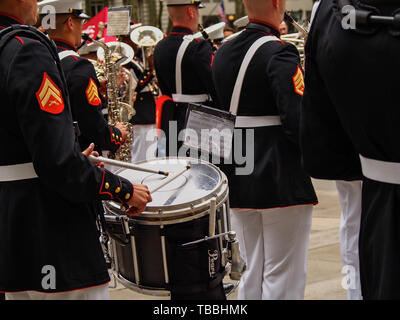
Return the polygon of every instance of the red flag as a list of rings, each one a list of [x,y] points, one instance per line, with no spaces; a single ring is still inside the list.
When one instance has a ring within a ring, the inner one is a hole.
[[[225,12],[224,2],[225,1],[221,0],[219,4],[217,9],[220,16],[221,20],[227,24],[228,26],[229,22],[227,16]]]
[[[108,15],[108,7],[106,7],[102,10],[96,15],[89,20],[83,27],[83,33],[88,33],[91,38],[95,39],[97,35],[99,30],[97,25],[101,22],[107,23]],[[107,37],[107,28],[105,28],[104,31],[103,36],[106,42],[116,41],[116,37]]]

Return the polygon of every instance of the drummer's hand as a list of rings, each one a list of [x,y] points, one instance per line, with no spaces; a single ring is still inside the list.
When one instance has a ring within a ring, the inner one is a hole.
[[[115,127],[121,131],[123,142],[125,142],[127,138],[128,131],[126,125],[123,123],[120,122],[115,124]]]
[[[81,153],[87,157],[90,155],[94,156],[95,157],[99,157],[99,153],[96,151],[94,151],[95,144],[93,143],[91,143],[87,149]],[[99,168],[104,168],[104,162],[96,162],[96,166]]]
[[[147,186],[146,185],[142,185],[134,184],[134,194],[133,196],[128,203],[130,207],[128,211],[127,210],[127,215],[132,216],[133,216],[137,215],[141,213],[145,210],[147,203],[152,201],[152,198],[149,191]]]

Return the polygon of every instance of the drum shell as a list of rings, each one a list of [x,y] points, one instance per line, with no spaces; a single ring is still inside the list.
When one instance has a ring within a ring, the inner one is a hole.
[[[132,249],[132,242],[127,245],[123,245],[113,239],[115,251],[113,254],[118,266],[118,272],[123,278],[144,288],[152,290],[170,290],[171,285],[183,287],[193,287],[197,284],[208,282],[208,277],[210,264],[209,253],[217,252],[218,257],[213,263],[215,272],[221,272],[224,267],[221,262],[222,249],[220,240],[216,239],[184,247],[181,244],[201,239],[208,235],[209,229],[209,214],[202,217],[186,222],[166,225],[161,228],[161,226],[140,224],[133,220],[129,221],[130,237],[133,235],[137,254],[135,258]],[[107,231],[118,237],[123,238],[124,233],[120,222],[107,220]],[[161,237],[165,236],[166,251],[168,270],[168,284],[164,270]],[[224,224],[221,209],[217,213],[216,233],[221,233],[219,226]],[[134,265],[136,259],[138,267],[139,279],[135,278]]]
[[[213,285],[225,270],[225,266],[222,257],[222,251],[226,243],[220,238],[184,247],[181,244],[198,240],[210,235],[210,223],[209,219],[211,203],[215,201],[216,213],[215,234],[231,230],[228,216],[229,208],[229,193],[227,179],[223,172],[211,164],[202,161],[201,174],[212,178],[215,183],[208,193],[198,193],[186,190],[184,185],[181,190],[187,194],[195,194],[188,203],[175,201],[172,205],[158,206],[154,202],[141,214],[127,219],[120,207],[113,202],[103,202],[106,213],[106,230],[114,238],[122,238],[129,241],[127,245],[123,245],[118,241],[112,240],[112,250],[115,272],[119,278],[121,283],[133,290],[146,294],[163,295],[156,292],[167,290],[186,293],[191,290],[200,291],[205,291],[204,284]],[[124,218],[129,229],[124,232],[124,225],[120,220]],[[197,169],[195,164],[188,174],[195,174]],[[182,161],[196,162],[186,158]],[[172,189],[171,196],[176,191]],[[143,181],[134,181],[141,184]]]

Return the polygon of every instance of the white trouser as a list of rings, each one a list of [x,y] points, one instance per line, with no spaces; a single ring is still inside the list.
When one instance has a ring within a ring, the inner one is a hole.
[[[6,300],[110,300],[109,289],[107,284],[97,286],[89,288],[57,293],[44,293],[36,291],[28,291],[12,293],[5,293]]]
[[[336,185],[338,192],[342,211],[341,215],[340,230],[340,248],[343,266],[343,271],[347,278],[346,280],[347,296],[348,300],[362,300],[360,280],[358,242],[360,229],[361,215],[362,181],[336,181]]]
[[[247,265],[247,269],[243,275],[239,285],[238,300],[284,300],[304,299],[304,293],[306,281],[307,260],[310,230],[311,230],[313,205],[300,205],[286,208],[266,209],[231,209],[231,224],[232,230],[237,232],[241,254]]]
[[[133,143],[131,149],[132,160],[130,161],[133,163],[141,161],[146,160],[152,159],[156,157],[157,145],[157,133],[155,124],[151,124],[147,125],[133,125]]]

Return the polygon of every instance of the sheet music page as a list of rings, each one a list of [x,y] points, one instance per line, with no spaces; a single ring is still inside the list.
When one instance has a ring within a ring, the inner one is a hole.
[[[222,158],[229,159],[232,149],[234,123],[230,120],[226,119],[196,110],[197,111],[192,110],[189,115],[186,128],[185,135],[184,144],[192,148],[203,150],[209,153]]]
[[[130,20],[131,22],[130,11],[131,13],[129,6],[125,7],[109,8],[108,12],[107,31],[107,36],[128,35],[130,30]]]

